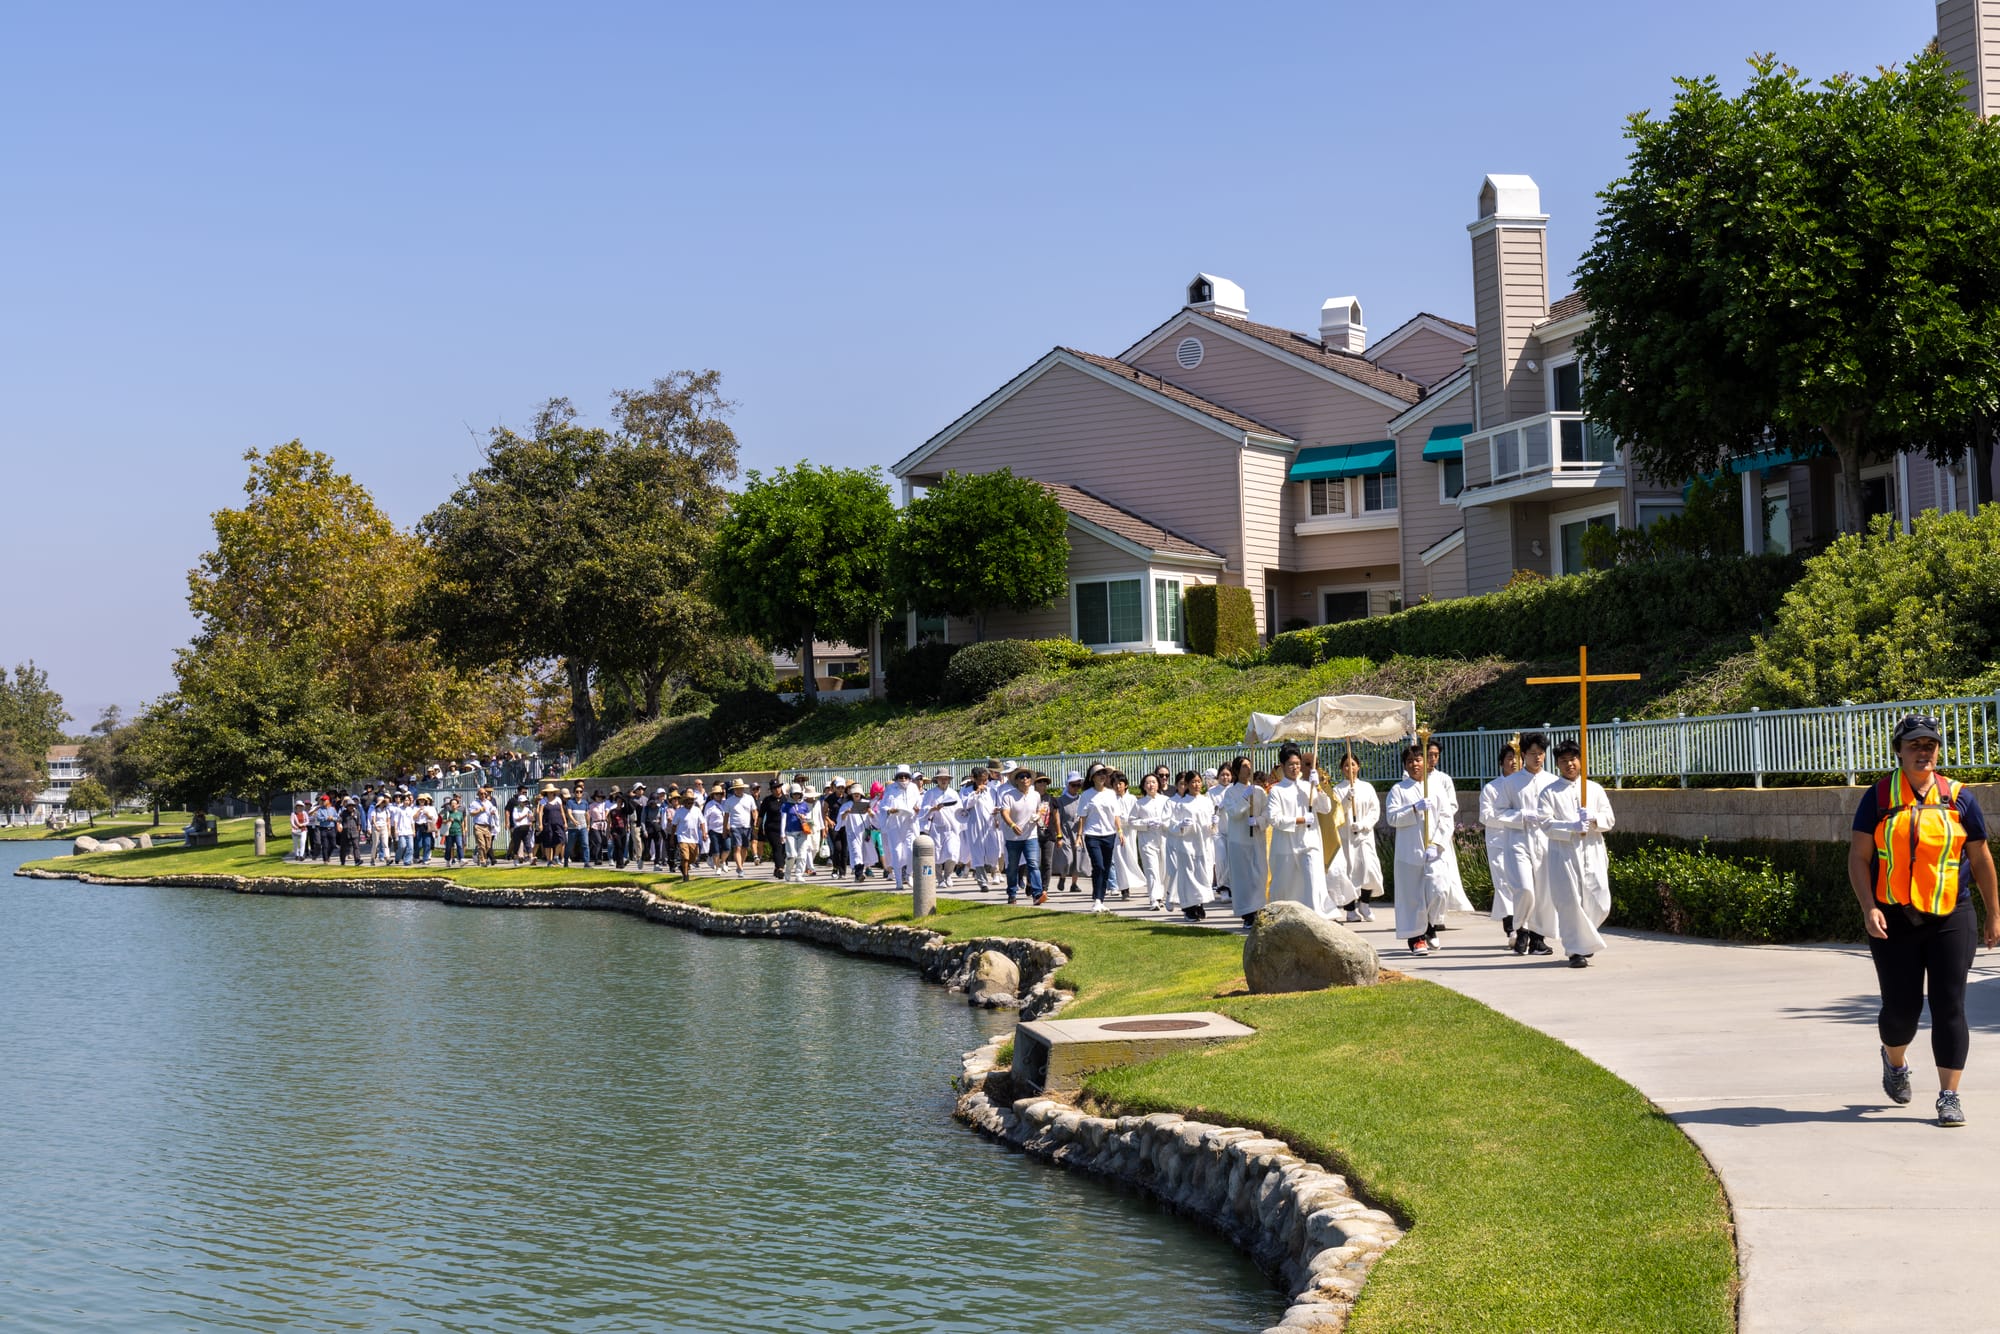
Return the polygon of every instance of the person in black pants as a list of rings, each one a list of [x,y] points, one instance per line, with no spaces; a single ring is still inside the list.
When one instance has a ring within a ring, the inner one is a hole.
[[[1849,879],[1863,915],[1882,996],[1879,1024],[1883,1090],[1898,1105],[1911,1101],[1911,1071],[1905,1059],[1929,997],[1933,1050],[1939,1077],[1937,1124],[1952,1128],[1966,1122],[1958,1091],[1970,1044],[1964,996],[1976,947],[2000,945],[2000,890],[1981,809],[1970,793],[1936,770],[1942,735],[1937,720],[1913,715],[1900,721],[1891,738],[1899,769],[1868,788],[1856,812],[1850,844]],[[1984,924],[1976,919],[1971,896],[1975,885],[1986,907]]]
[[[760,801],[757,810],[758,829],[766,857],[771,862],[773,878],[781,878],[784,868],[784,801],[779,780],[774,778],[769,782],[766,794]]]

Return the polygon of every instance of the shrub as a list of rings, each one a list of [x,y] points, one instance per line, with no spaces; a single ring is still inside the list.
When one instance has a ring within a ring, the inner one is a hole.
[[[1808,916],[1798,874],[1775,869],[1769,860],[1757,858],[1734,859],[1714,855],[1705,848],[1690,849],[1651,840],[1610,860],[1611,920],[1615,925],[1717,939],[1770,943],[1798,940],[1806,934]]]
[[[1006,682],[1041,669],[1046,659],[1033,643],[1020,640],[992,640],[966,645],[951,657],[943,673],[941,697],[947,703],[971,703],[982,699]]]
[[[928,641],[912,647],[891,652],[885,667],[885,687],[890,701],[905,705],[924,705],[937,703],[942,696],[944,673],[949,662],[962,646],[938,641]]]
[[[1476,658],[1494,654],[1521,659],[1541,659],[1554,648],[1583,644],[1599,649],[1666,647],[1755,630],[1768,621],[1798,574],[1801,565],[1791,557],[1760,556],[1712,560],[1685,558],[1658,560],[1556,579],[1515,577],[1502,591],[1487,595],[1420,604],[1398,613],[1295,632],[1302,642],[1277,650],[1292,634],[1274,640],[1272,661],[1305,666],[1345,656],[1364,656],[1380,662],[1399,654]]]
[[[714,749],[720,753],[740,749],[763,737],[781,729],[797,717],[799,708],[786,703],[769,690],[747,689],[720,693],[709,716]]]
[[[1317,666],[1321,658],[1322,640],[1310,629],[1281,633],[1272,640],[1266,656],[1271,665],[1299,667]]]
[[[1784,597],[1771,633],[1759,643],[1748,686],[1753,701],[1772,708],[1830,705],[1849,698],[1862,701],[1933,698],[1987,692],[2000,683],[1991,664],[2000,656],[2000,506],[1988,505],[1975,516],[1927,511],[1914,518],[1911,536],[1901,537],[1888,516],[1877,517],[1867,533],[1843,536],[1805,564],[1802,578]]]
[[[843,674],[840,678],[844,687],[849,688],[867,688],[871,683],[869,671],[861,671]]]
[[[1031,641],[1031,646],[1042,656],[1042,664],[1046,669],[1056,671],[1073,670],[1092,665],[1099,658],[1090,648],[1074,639],[1066,638],[1051,638]]]
[[[1226,585],[1194,585],[1185,592],[1185,611],[1189,649],[1193,652],[1213,657],[1234,658],[1254,653],[1258,647],[1254,601],[1248,588]]]

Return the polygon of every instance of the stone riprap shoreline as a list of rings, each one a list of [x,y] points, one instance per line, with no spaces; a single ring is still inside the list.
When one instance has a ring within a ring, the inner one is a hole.
[[[1213,1125],[1166,1113],[1116,1118],[1095,1116],[1051,1095],[1005,1100],[1009,1075],[997,1062],[1002,1043],[997,1040],[964,1056],[955,1115],[969,1127],[1045,1162],[1136,1187],[1175,1210],[1211,1225],[1282,1281],[1294,1300],[1276,1331],[1342,1331],[1367,1271],[1403,1233],[1395,1218],[1357,1198],[1345,1178],[1291,1151],[1291,1146],[1252,1129]],[[186,874],[128,877],[24,867],[17,876],[105,885],[154,885],[297,897],[417,899],[471,907],[592,909],[623,912],[707,934],[790,939],[913,964],[925,979],[964,992],[973,986],[982,955],[992,951],[1010,959],[1019,972],[1018,1006],[1025,1018],[1047,1017],[1074,998],[1053,984],[1069,957],[1053,944],[1022,938],[981,937],[958,941],[913,925],[863,923],[807,909],[737,914],[668,898],[638,886],[497,888],[467,887],[442,876],[377,879]]]

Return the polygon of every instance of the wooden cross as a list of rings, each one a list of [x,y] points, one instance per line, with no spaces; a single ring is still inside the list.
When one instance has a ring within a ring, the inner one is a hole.
[[[1579,646],[1579,674],[1568,676],[1526,678],[1525,685],[1575,684],[1579,687],[1580,745],[1579,810],[1587,799],[1588,753],[1588,685],[1593,682],[1636,681],[1642,678],[1636,673],[1590,675],[1587,666],[1587,646]]]

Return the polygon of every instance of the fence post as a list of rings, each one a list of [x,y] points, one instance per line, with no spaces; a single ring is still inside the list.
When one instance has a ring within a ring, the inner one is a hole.
[[[1677,714],[1676,739],[1676,760],[1680,786],[1684,789],[1688,787],[1686,743],[1686,713],[1680,710]]]
[[[1851,787],[1857,785],[1857,771],[1854,703],[1851,699],[1843,699],[1841,703],[1843,712],[1845,759],[1845,774],[1847,785]]]
[[[1753,706],[1750,711],[1752,715],[1752,763],[1755,787],[1761,789],[1764,785],[1763,738],[1761,712],[1760,708]]]
[[[1622,790],[1625,771],[1623,741],[1622,719],[1614,716],[1613,725],[1613,736],[1616,770],[1615,787]]]

